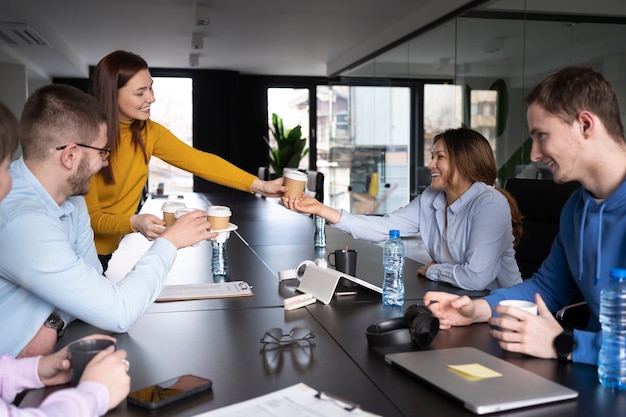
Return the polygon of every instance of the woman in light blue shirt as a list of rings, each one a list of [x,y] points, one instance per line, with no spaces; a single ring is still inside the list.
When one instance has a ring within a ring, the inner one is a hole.
[[[521,217],[514,199],[504,190],[494,188],[497,172],[497,167],[491,146],[480,133],[465,128],[444,131],[435,137],[429,169],[431,176],[431,185],[407,205],[383,217],[354,214],[326,206],[309,196],[294,200],[283,197],[283,203],[290,209],[323,217],[335,227],[357,238],[375,242],[382,242],[387,238],[389,229],[398,229],[404,237],[419,233],[432,261],[419,269],[418,273],[434,281],[446,282],[464,289],[479,290],[509,287],[522,281],[516,260],[514,246],[521,236]]]

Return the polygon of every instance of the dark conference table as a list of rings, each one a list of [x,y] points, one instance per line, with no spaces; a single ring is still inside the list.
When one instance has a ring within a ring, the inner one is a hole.
[[[276,272],[294,267],[303,260],[325,257],[330,251],[348,246],[358,250],[357,276],[380,287],[382,279],[382,247],[358,240],[327,226],[327,244],[325,252],[313,248],[313,222],[308,216],[290,211],[276,201],[231,191],[203,196],[185,193],[184,198],[188,206],[203,208],[210,203],[230,206],[233,212],[232,222],[240,227],[228,239],[229,279],[246,281],[253,286],[254,296],[241,298],[185,301],[153,304],[127,333],[116,335],[119,347],[128,351],[133,391],[187,372],[213,379],[213,391],[157,411],[159,416],[189,416],[242,401],[302,382],[312,387],[356,402],[366,411],[385,416],[475,416],[443,394],[385,363],[382,354],[368,347],[365,335],[365,328],[374,322],[402,315],[402,309],[382,306],[379,294],[363,289],[355,296],[335,298],[328,306],[319,302],[293,311],[283,310],[283,299],[295,294],[296,281],[279,283]],[[440,331],[432,345],[435,349],[462,346],[473,346],[578,391],[580,397],[576,400],[497,414],[518,417],[553,416],[626,415],[626,393],[607,390],[597,382],[596,367],[534,358],[502,351],[490,336],[487,323]],[[199,247],[182,249],[168,278],[168,284],[179,283],[212,282],[210,244],[204,241]],[[461,291],[447,285],[415,277],[419,262],[408,258],[405,267],[406,299],[404,307],[420,302],[427,290],[444,290],[478,296],[483,293]],[[112,259],[108,274],[112,280],[119,279],[149,245],[139,234],[126,236]],[[297,325],[309,326],[315,334],[310,343],[264,350],[260,340],[266,330],[277,326],[286,331]],[[60,342],[62,346],[82,336],[101,331],[78,320],[70,325]],[[154,413],[123,403],[107,416],[146,416]],[[53,388],[30,391],[21,406],[38,404]],[[157,214],[162,200],[157,198],[146,203],[143,210]]]

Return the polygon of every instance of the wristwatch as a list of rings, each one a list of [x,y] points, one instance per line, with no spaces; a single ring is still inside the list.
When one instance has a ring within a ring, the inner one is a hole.
[[[572,353],[574,346],[574,338],[572,330],[565,330],[555,338],[553,343],[557,356],[560,361],[568,361],[568,356]]]
[[[59,335],[63,328],[65,323],[58,313],[54,312],[52,312],[49,317],[48,317],[44,323],[45,326],[49,328],[56,330],[57,334],[58,335]]]

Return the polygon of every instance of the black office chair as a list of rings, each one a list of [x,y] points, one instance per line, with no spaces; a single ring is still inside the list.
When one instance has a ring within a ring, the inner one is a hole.
[[[522,215],[523,233],[520,241],[516,248],[516,258],[523,279],[529,278],[539,267],[548,254],[559,229],[560,214],[563,206],[574,190],[581,185],[575,181],[562,184],[558,184],[551,180],[545,180],[514,178],[509,178],[505,184],[505,188],[515,199]],[[556,317],[565,328],[584,328],[587,324],[590,312],[586,303],[582,301],[582,296],[578,293],[573,299],[570,304],[557,312]]]
[[[563,184],[558,184],[551,180],[542,180],[519,178],[509,178],[506,182],[504,187],[514,198],[522,215],[523,234],[516,250],[516,258],[523,279],[529,278],[539,267],[548,254],[555,237],[558,233],[560,216],[563,206],[573,191],[581,185],[577,182],[570,182]]]
[[[320,172],[311,170],[306,171],[302,170],[307,173],[308,178],[305,193],[306,194],[313,196],[320,202],[323,203],[324,199],[324,174]]]
[[[267,181],[270,179],[270,172],[269,167],[263,166],[262,166],[258,168],[258,173],[257,175],[259,179]]]
[[[418,194],[421,194],[431,183],[431,177],[429,169],[427,166],[421,166],[417,168],[417,183],[418,181],[417,188]]]

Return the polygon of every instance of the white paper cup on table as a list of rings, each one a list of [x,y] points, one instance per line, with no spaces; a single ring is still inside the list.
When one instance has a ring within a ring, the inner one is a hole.
[[[176,220],[177,219],[186,214],[199,210],[200,209],[195,208],[191,208],[183,207],[185,208],[180,208],[176,210],[175,215],[174,215]],[[197,247],[198,246],[200,242],[197,243],[190,246],[195,247]]]
[[[183,207],[176,210],[174,214],[175,219],[177,219],[186,214],[199,210],[200,209]]]
[[[229,228],[229,221],[232,213],[229,207],[225,206],[209,206],[207,209],[207,219],[210,224],[212,231],[219,230],[223,230]]]
[[[162,206],[163,218],[166,224],[164,225],[167,227],[171,226],[175,220],[175,214],[177,210],[186,207],[185,203],[181,201],[165,201]]]
[[[283,195],[291,199],[296,199],[301,197],[304,192],[305,186],[307,182],[308,178],[307,174],[297,170],[283,170],[284,180],[284,184],[287,188],[287,191]]]
[[[502,300],[499,304],[503,306],[509,306],[517,308],[528,312],[535,315],[537,314],[537,305],[533,302],[528,301],[524,300]],[[507,314],[500,314],[501,317],[515,320],[519,320],[515,317],[511,316]]]

